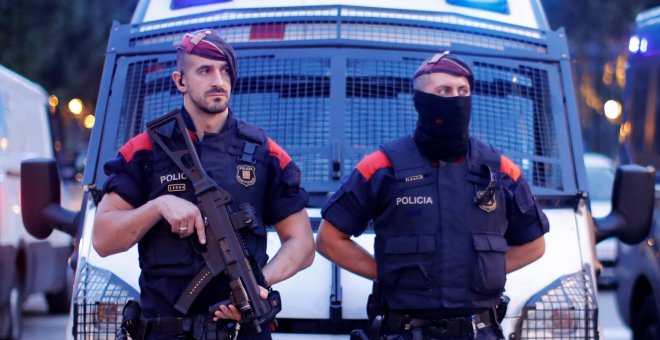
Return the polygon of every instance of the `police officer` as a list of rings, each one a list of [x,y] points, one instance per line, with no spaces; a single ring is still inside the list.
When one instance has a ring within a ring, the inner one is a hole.
[[[494,310],[503,293],[506,275],[540,258],[544,252],[544,235],[548,230],[548,221],[535,200],[519,168],[493,148],[468,134],[474,78],[471,68],[456,55],[445,52],[435,55],[421,64],[413,76],[413,102],[419,117],[414,134],[386,143],[360,162],[322,209],[322,220],[316,241],[318,252],[345,269],[377,282],[382,301],[371,301],[370,306],[383,304],[383,308],[375,309],[377,316],[370,314],[371,324],[368,332],[371,339],[496,339],[502,336]],[[350,238],[364,232],[371,220],[376,235],[373,256]]]
[[[227,278],[220,274],[209,283],[189,309],[189,315],[182,315],[174,309],[175,303],[196,274],[206,265],[201,255],[195,252],[190,238],[197,238],[202,245],[206,243],[203,221],[195,200],[191,183],[158,145],[151,140],[146,132],[133,138],[120,148],[118,156],[104,164],[108,177],[104,187],[105,194],[98,206],[94,227],[93,244],[99,255],[106,256],[124,251],[137,243],[141,270],[140,283],[143,325],[141,330],[147,339],[196,338],[213,339],[235,334],[234,323],[220,319],[240,320],[241,315],[234,305],[221,305],[214,315],[208,311],[209,306],[228,299],[230,290]],[[304,208],[308,200],[307,192],[300,185],[300,171],[289,155],[260,129],[237,118],[228,105],[237,77],[236,60],[233,49],[211,30],[201,30],[186,35],[177,48],[177,70],[172,73],[172,80],[183,96],[182,114],[204,169],[221,187],[232,195],[235,211],[241,203],[251,203],[261,224],[257,231],[243,233],[242,237],[254,263],[262,267],[265,281],[261,285],[268,286],[287,279],[313,262],[314,242],[308,217]],[[273,225],[283,245],[271,261],[267,263],[265,225]],[[244,326],[238,334],[239,339],[270,339],[269,327],[262,327],[262,334]],[[264,288],[260,293],[265,300],[268,293]],[[201,335],[199,325],[193,323],[204,323]]]

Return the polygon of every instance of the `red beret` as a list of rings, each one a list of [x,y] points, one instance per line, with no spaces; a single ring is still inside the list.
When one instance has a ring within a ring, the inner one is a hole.
[[[205,58],[215,60],[227,61],[229,67],[231,71],[231,80],[233,84],[237,76],[236,63],[236,59],[233,48],[212,30],[208,29],[205,29],[185,34],[183,38],[176,50],[195,55]]]
[[[456,55],[447,51],[445,52],[436,54],[422,63],[415,72],[413,76],[413,80],[422,75],[440,72],[451,74],[457,76],[463,76],[467,78],[471,89],[474,89],[474,75],[469,65]]]

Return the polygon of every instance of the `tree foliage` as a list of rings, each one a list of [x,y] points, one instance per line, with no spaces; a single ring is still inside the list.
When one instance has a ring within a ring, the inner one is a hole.
[[[78,1],[64,0],[0,0],[0,45],[4,49],[0,56],[0,63],[45,87],[49,93],[53,93],[65,99],[75,97],[82,98],[85,103],[95,103],[101,76],[107,41],[112,21],[128,22],[138,0],[115,1],[93,0]]]

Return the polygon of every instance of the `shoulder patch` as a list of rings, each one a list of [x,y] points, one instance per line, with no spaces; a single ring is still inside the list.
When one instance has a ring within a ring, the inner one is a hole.
[[[508,158],[506,156],[502,155],[501,154],[501,159],[500,172],[501,172],[506,174],[515,181],[517,181],[521,174],[521,171],[519,167]]]
[[[280,169],[284,169],[291,162],[291,158],[286,151],[273,140],[270,138],[268,138],[268,146],[269,154],[274,157],[278,159],[280,165]]]
[[[383,168],[392,167],[392,163],[382,151],[378,150],[368,155],[362,160],[357,164],[356,168],[362,175],[366,180],[370,180],[370,179],[378,170]]]
[[[153,146],[147,132],[144,132],[132,138],[125,144],[119,149],[119,152],[127,163],[131,161],[135,153],[142,150],[152,150]]]

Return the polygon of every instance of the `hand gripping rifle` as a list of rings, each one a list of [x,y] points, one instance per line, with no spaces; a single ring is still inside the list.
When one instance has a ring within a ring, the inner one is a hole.
[[[260,297],[256,275],[263,278],[261,271],[257,267],[257,273],[253,272],[248,256],[249,256],[238,231],[244,228],[257,228],[257,220],[249,203],[242,204],[238,212],[230,212],[229,205],[232,201],[231,195],[220,187],[204,170],[198,157],[179,110],[175,110],[146,124],[151,138],[162,148],[193,184],[194,194],[203,219],[207,242],[205,247],[191,237],[194,246],[202,255],[207,266],[198,273],[177,301],[175,309],[184,314],[207,284],[216,276],[223,273],[230,279],[230,299],[213,305],[208,309],[212,312],[221,304],[232,304],[238,308],[242,315],[242,323],[252,323],[258,332],[261,332],[260,324],[273,319],[282,308],[278,291],[270,291],[266,301]],[[177,126],[185,142],[185,148],[178,147],[172,138],[175,124]]]

